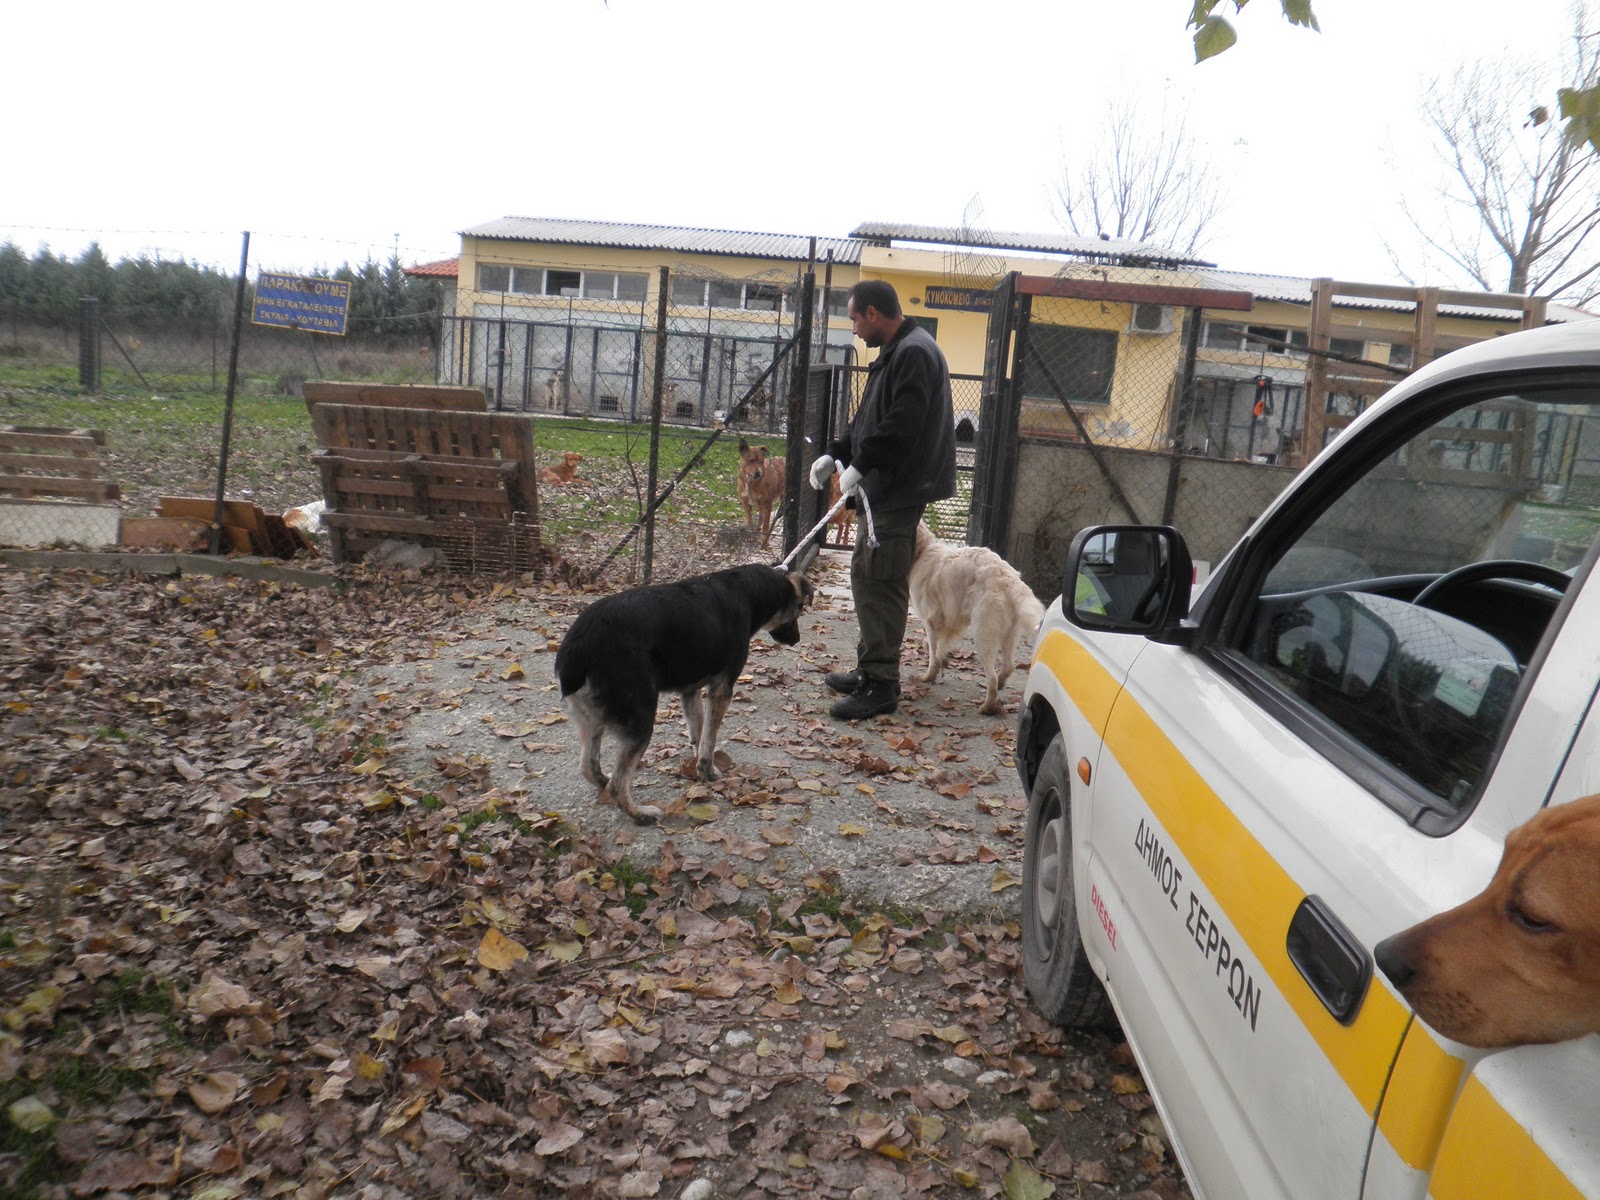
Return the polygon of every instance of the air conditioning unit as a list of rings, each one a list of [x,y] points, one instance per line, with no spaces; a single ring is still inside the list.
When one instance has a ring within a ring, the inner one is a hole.
[[[1152,303],[1135,303],[1132,307],[1132,314],[1127,331],[1132,334],[1169,334],[1173,332],[1173,309],[1169,306]]]

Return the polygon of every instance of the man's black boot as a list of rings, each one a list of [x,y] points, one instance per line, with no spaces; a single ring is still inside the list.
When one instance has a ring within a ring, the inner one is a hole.
[[[840,720],[858,720],[894,711],[897,707],[899,696],[898,682],[864,679],[856,691],[834,703],[830,710],[830,716]]]
[[[864,678],[859,670],[846,672],[842,671],[828,672],[825,677],[825,683],[834,692],[845,695],[850,695],[858,689]]]

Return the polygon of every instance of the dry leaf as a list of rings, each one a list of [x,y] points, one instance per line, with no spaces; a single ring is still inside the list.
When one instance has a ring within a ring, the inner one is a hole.
[[[1015,1158],[1030,1158],[1035,1152],[1035,1146],[1028,1131],[1015,1117],[1005,1116],[991,1122],[981,1123],[969,1131],[970,1137],[983,1144],[1000,1148]]]
[[[605,1029],[594,1031],[587,1031],[581,1036],[584,1050],[595,1066],[604,1067],[626,1064],[629,1056],[628,1045],[622,1034],[617,1029]]]
[[[542,1157],[549,1157],[561,1154],[570,1149],[583,1139],[584,1131],[576,1126],[558,1122],[552,1126],[536,1144],[533,1153]]]
[[[503,935],[492,926],[485,934],[477,949],[477,961],[486,968],[493,971],[503,971],[528,958],[528,950],[518,942]]]
[[[190,1082],[187,1091],[194,1103],[205,1113],[214,1114],[224,1111],[234,1103],[243,1084],[242,1078],[233,1072],[213,1072]]]
[[[401,1102],[393,1109],[380,1128],[380,1136],[386,1136],[397,1131],[408,1123],[428,1105],[427,1095],[418,1095]]]
[[[45,1128],[55,1120],[55,1116],[47,1105],[35,1096],[27,1096],[11,1103],[8,1107],[7,1112],[11,1122],[25,1133],[35,1133]]]

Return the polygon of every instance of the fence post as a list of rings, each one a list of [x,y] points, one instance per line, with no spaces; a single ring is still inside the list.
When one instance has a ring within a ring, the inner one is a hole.
[[[98,298],[84,297],[80,299],[79,324],[79,374],[80,388],[85,392],[98,393],[101,387],[101,303]]]
[[[250,238],[250,231],[244,231],[243,237],[234,312],[219,457],[210,550],[213,555],[222,553],[223,523],[227,468],[231,437],[231,431],[247,284],[248,257]]]
[[[658,476],[667,338],[667,313],[669,290],[669,268],[661,266],[658,275],[658,290],[651,390],[650,442],[647,475],[647,507],[645,523],[643,581],[648,584],[653,575],[653,549],[655,525],[655,504]]]
[[[1195,393],[1195,377],[1202,310],[1197,307],[1190,310],[1184,349],[1182,372],[1175,400],[1175,411],[1171,428],[1172,446],[1161,523],[1170,526],[1173,522],[1189,421],[1197,401]]]
[[[786,470],[784,512],[784,556],[794,551],[800,534],[800,493],[802,473],[809,466],[803,459],[806,452],[805,411],[813,329],[812,317],[815,289],[814,267],[809,263],[801,281],[799,300],[800,313],[795,335],[796,345],[790,357],[790,372],[786,437]],[[813,241],[812,252],[814,262],[815,245]]]

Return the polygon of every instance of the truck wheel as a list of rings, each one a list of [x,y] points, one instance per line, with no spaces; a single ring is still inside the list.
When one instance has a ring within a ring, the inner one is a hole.
[[[1070,817],[1070,779],[1066,751],[1061,737],[1057,734],[1044,755],[1030,795],[1022,878],[1022,943],[1024,975],[1029,992],[1043,1014],[1057,1024],[1075,1027],[1101,1027],[1115,1025],[1114,1013],[1104,989],[1084,955],[1078,924],[1073,886]]]

